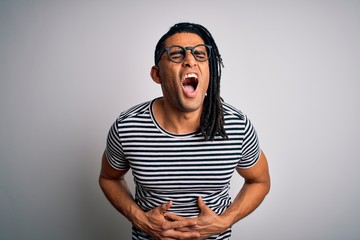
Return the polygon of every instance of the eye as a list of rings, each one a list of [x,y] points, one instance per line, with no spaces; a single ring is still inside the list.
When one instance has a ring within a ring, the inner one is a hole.
[[[207,53],[204,51],[200,50],[196,50],[195,49],[194,54],[198,60],[206,60],[207,58]]]
[[[177,60],[181,60],[183,59],[185,55],[185,51],[182,49],[178,47],[174,47],[169,50],[169,58],[176,61]]]
[[[178,58],[183,56],[184,55],[184,51],[180,50],[179,51],[175,51],[170,53],[171,58]]]

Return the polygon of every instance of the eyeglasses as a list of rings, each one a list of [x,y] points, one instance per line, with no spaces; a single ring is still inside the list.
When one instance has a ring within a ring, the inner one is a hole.
[[[195,59],[200,62],[204,62],[208,60],[210,58],[211,54],[211,50],[212,46],[203,44],[200,44],[193,47],[188,46],[188,47],[177,46],[177,45],[164,48],[163,52],[161,53],[157,59],[156,63],[157,65],[160,60],[160,59],[164,52],[166,52],[169,59],[170,60],[175,63],[182,63],[185,59],[187,55],[187,51],[190,50]]]

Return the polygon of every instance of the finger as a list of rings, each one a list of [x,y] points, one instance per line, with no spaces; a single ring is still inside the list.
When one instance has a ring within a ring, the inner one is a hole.
[[[178,228],[174,229],[177,231],[184,232],[193,232],[197,230],[193,227],[183,227],[182,228]]]
[[[197,221],[192,219],[185,219],[187,220],[176,221],[168,222],[168,226],[169,228],[167,229],[179,229],[187,227],[192,227],[197,225]]]
[[[185,232],[173,230],[170,230],[165,232],[164,231],[163,235],[165,238],[163,239],[196,239],[200,237],[201,236],[199,232],[193,231],[187,231]]]
[[[164,215],[168,220],[177,221],[187,220],[187,218],[179,216],[175,214],[169,212],[165,212],[167,213],[164,213]]]
[[[172,201],[169,201],[169,202],[162,204],[159,206],[159,210],[162,214],[169,209],[172,205]]]
[[[207,206],[204,202],[201,196],[199,197],[198,198],[198,207],[201,209],[199,210],[204,210],[208,207]]]
[[[177,232],[185,232],[183,233],[190,232],[195,232],[197,231],[193,228],[196,226],[196,222],[192,221],[178,221],[174,222],[167,222],[162,225],[163,235],[164,236],[176,237],[177,236],[179,236],[172,232],[174,231]],[[169,235],[164,233],[173,233]],[[184,238],[179,238],[181,239],[183,239]]]

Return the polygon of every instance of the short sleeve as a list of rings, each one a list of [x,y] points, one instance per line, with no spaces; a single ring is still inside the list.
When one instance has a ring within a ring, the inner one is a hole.
[[[122,146],[121,141],[118,130],[118,120],[114,122],[114,123],[111,127],[108,133],[105,152],[107,158],[110,165],[114,168],[120,170],[125,170],[129,169],[129,164],[125,157]]]
[[[237,167],[240,168],[249,168],[256,164],[256,163],[259,158],[261,150],[260,149],[258,138],[256,131],[254,127],[248,118],[245,115],[245,125],[243,142],[242,147],[242,151],[241,158],[239,162]]]

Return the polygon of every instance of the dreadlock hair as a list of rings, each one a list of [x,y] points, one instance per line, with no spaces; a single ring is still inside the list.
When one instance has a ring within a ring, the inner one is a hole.
[[[200,128],[205,140],[214,140],[215,136],[218,135],[224,138],[228,138],[224,128],[224,120],[222,104],[222,99],[220,96],[221,67],[223,67],[222,59],[216,44],[210,32],[204,27],[198,24],[184,22],[173,25],[168,32],[161,37],[156,46],[154,60],[155,58],[155,64],[157,65],[165,46],[166,39],[177,33],[193,33],[201,37],[205,44],[212,46],[209,60],[210,79],[206,97],[204,101],[204,105],[200,121]]]

